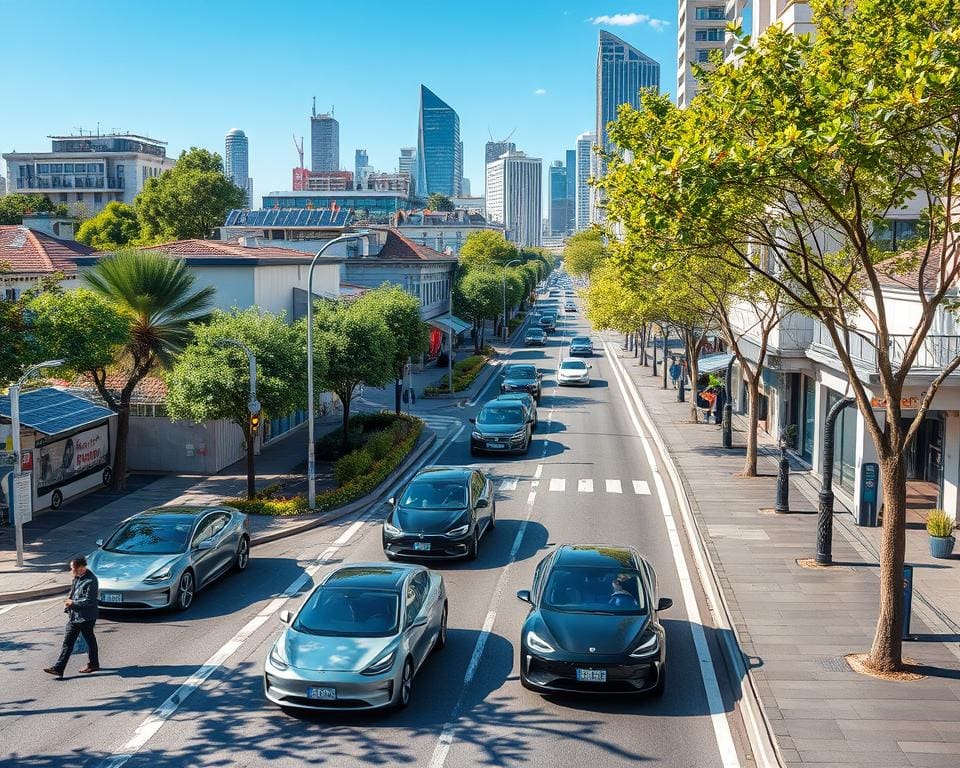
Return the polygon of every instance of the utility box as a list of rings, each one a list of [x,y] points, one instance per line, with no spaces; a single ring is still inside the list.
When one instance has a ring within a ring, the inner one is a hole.
[[[879,464],[870,462],[866,462],[861,465],[861,484],[860,503],[857,510],[857,525],[867,527],[877,527],[878,523],[879,495],[880,478],[879,473]]]

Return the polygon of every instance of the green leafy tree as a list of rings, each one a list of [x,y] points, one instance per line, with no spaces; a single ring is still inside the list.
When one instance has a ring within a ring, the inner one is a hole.
[[[172,240],[209,237],[215,227],[222,225],[230,209],[243,207],[246,194],[225,176],[221,155],[194,147],[182,153],[174,167],[158,176],[148,179],[134,204],[141,227],[141,236],[144,243]]]
[[[135,242],[140,237],[140,224],[134,207],[113,200],[101,212],[83,222],[77,233],[77,240],[98,250],[115,250]]]
[[[450,198],[440,193],[435,193],[430,194],[426,202],[426,206],[429,210],[441,212],[451,212],[456,209]]]
[[[195,338],[184,349],[168,377],[167,407],[171,418],[201,421],[215,419],[229,420],[240,427],[245,437],[247,469],[247,495],[251,500],[256,495],[256,481],[254,451],[255,435],[250,426],[249,362],[245,351],[234,344],[224,344],[224,339],[240,342],[253,352],[256,362],[256,394],[264,416],[278,418],[306,406],[305,334],[303,324],[288,325],[283,315],[277,315],[252,307],[244,310],[215,311],[209,323],[190,326]]]
[[[492,230],[483,230],[469,233],[461,246],[459,254],[459,261],[461,266],[466,269],[493,264],[504,264],[518,257],[518,252],[515,246],[507,241],[502,233]]]
[[[394,378],[396,344],[379,308],[368,302],[327,302],[318,302],[314,315],[314,359],[320,361],[324,370],[315,369],[315,379],[323,388],[336,394],[343,405],[342,446],[347,448],[349,418],[354,391],[362,382],[377,387],[383,386]]]
[[[426,324],[421,320],[419,300],[398,286],[384,283],[381,287],[362,296],[356,304],[369,304],[370,309],[381,316],[394,340],[393,372],[395,379],[395,409],[397,414],[401,413],[402,380],[406,363],[412,358],[417,358],[428,348],[429,334]]]
[[[479,268],[466,271],[457,283],[454,295],[455,311],[472,320],[474,328],[474,351],[479,354],[484,344],[485,321],[496,316],[502,309],[502,285],[500,277],[495,271]]]
[[[563,259],[566,270],[570,273],[576,275],[589,275],[608,258],[609,252],[604,240],[604,234],[598,229],[590,229],[576,233],[568,238],[563,254]]]
[[[34,213],[52,213],[58,216],[68,216],[69,212],[66,204],[54,204],[46,196],[37,194],[24,194],[16,193],[0,197],[0,225],[21,225],[23,216]]]

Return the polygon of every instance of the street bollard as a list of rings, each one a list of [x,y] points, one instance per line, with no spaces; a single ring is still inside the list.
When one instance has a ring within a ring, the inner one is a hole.
[[[776,501],[774,510],[778,513],[785,513],[789,512],[789,461],[787,455],[787,445],[785,439],[781,437],[780,446],[780,456],[778,468]]]

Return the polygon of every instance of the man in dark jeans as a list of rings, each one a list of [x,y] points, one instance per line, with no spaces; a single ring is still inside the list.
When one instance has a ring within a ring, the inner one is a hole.
[[[69,596],[65,601],[64,611],[68,616],[62,648],[57,662],[51,667],[43,669],[47,673],[53,675],[58,679],[62,679],[65,668],[78,636],[82,635],[88,646],[88,664],[78,671],[85,674],[100,670],[97,641],[93,631],[98,615],[98,581],[94,573],[87,568],[87,560],[83,557],[76,557],[70,561],[70,570],[74,578]]]

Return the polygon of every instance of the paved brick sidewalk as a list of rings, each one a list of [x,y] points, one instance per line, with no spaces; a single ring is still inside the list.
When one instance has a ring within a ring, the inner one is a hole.
[[[876,621],[879,586],[876,554],[879,529],[859,529],[841,507],[835,517],[834,568],[813,570],[800,567],[796,560],[814,557],[816,536],[815,487],[803,472],[792,477],[790,502],[795,514],[777,515],[758,511],[773,506],[776,482],[773,444],[766,442],[760,464],[761,478],[734,477],[742,469],[744,435],[735,433],[735,449],[723,450],[717,426],[688,423],[689,405],[677,403],[675,390],[665,390],[631,355],[619,351],[677,466],[721,582],[745,656],[786,765],[871,766],[882,768],[960,766],[960,605],[960,562],[930,560],[923,531],[908,530],[908,561],[915,563],[915,595],[912,631],[920,640],[905,643],[905,655],[921,666],[928,677],[918,682],[889,682],[858,675],[848,668],[843,655],[869,649]]]

